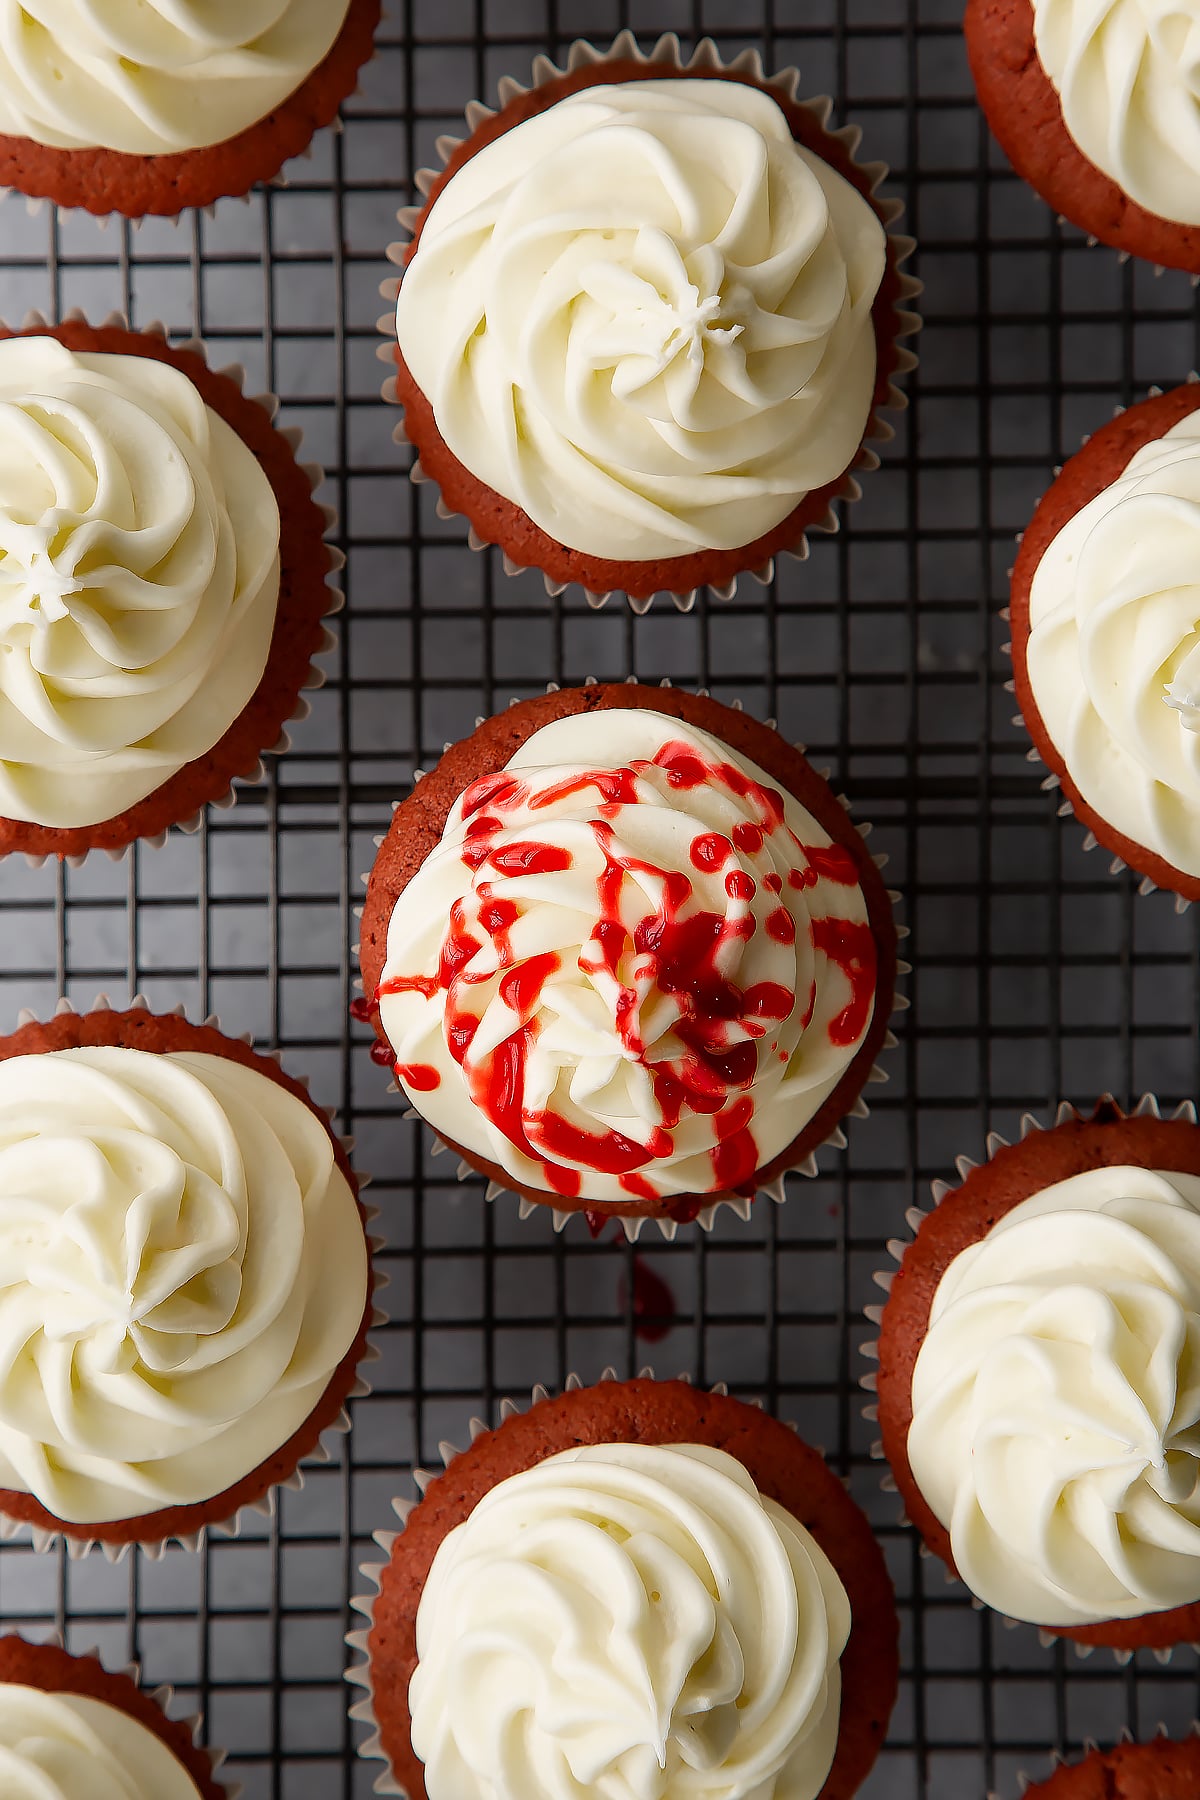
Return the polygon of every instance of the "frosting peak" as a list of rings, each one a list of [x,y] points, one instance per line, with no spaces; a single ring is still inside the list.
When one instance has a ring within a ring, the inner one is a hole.
[[[392,915],[378,1005],[400,1080],[436,1129],[530,1185],[567,1196],[618,1202],[684,1193],[752,1192],[754,1174],[789,1144],[837,1084],[868,1030],[874,1006],[876,955],[854,859],[760,769],[701,730],[640,708],[568,715],[531,735],[504,768],[474,783],[454,802],[440,844],[410,881]]]
[[[1190,876],[1200,876],[1200,744],[1194,700],[1200,689],[1200,412],[1195,411],[1135,452],[1120,478],[1068,520],[1045,551],[1031,581],[1026,666],[1037,710],[1080,795],[1116,832]]]
[[[1039,1625],[1066,1626],[1133,1617],[1200,1601],[1200,1178],[1130,1166],[1094,1169],[1053,1185],[1016,1207],[952,1262],[939,1283],[913,1377],[908,1457],[919,1489],[951,1536],[954,1560],[972,1593],[1004,1613]]]
[[[114,1520],[205,1500],[234,1485],[288,1440],[313,1411],[360,1326],[366,1297],[366,1247],[352,1190],[336,1164],[329,1134],[307,1107],[272,1078],[221,1056],[97,1047],[18,1057],[0,1062],[0,1268],[0,1486],[31,1493],[56,1517],[69,1523]]]
[[[781,108],[767,92],[736,81],[716,78],[647,80],[587,87],[511,128],[472,156],[445,185],[426,218],[397,301],[398,344],[449,448],[470,471],[566,546],[612,559],[645,560],[744,545],[771,530],[812,490],[834,480],[850,465],[867,425],[876,373],[872,306],[885,269],[885,232],[868,200],[820,158],[795,142]]]
[[[61,828],[92,824],[121,814],[219,741],[255,691],[266,663],[279,593],[279,513],[272,487],[254,455],[179,369],[152,357],[72,352],[51,337],[15,337],[0,345],[0,816]]]
[[[849,1605],[841,1581],[814,1539],[786,1510],[760,1494],[744,1467],[727,1453],[701,1445],[657,1446],[619,1443],[567,1451],[500,1482],[441,1543],[424,1587],[415,1625],[418,1661],[409,1689],[413,1747],[424,1762],[429,1800],[559,1800],[582,1792],[615,1800],[816,1800],[834,1760],[840,1712],[840,1658],[850,1631]]]

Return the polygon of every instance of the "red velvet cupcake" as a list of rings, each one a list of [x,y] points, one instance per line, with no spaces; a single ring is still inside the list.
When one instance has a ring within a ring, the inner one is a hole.
[[[172,824],[194,829],[205,804],[230,804],[233,779],[258,777],[263,752],[288,748],[285,724],[309,710],[302,692],[323,682],[312,658],[334,642],[322,619],[342,602],[326,578],[341,562],[323,538],[333,518],[312,496],[322,472],[296,459],[297,434],[274,429],[275,399],[243,394],[240,370],[212,371],[199,344],[171,347],[162,335],[73,318],[55,327],[39,321],[16,334],[0,326],[0,382],[10,473],[0,511],[0,543],[6,576],[0,607],[0,783],[0,853],[78,858],[94,848],[118,854],[137,838],[161,841]]]
[[[645,1216],[657,1219],[667,1233],[732,1201],[745,1217],[760,1188],[782,1200],[785,1170],[817,1171],[813,1155],[863,1103],[895,1002],[896,930],[880,871],[838,798],[795,748],[747,714],[703,696],[627,683],[558,691],[514,704],[451,749],[397,809],[368,880],[360,947],[365,1010],[404,1093],[466,1165],[556,1215],[556,1224],[581,1211],[595,1233],[616,1216],[633,1237]]]
[[[15,1635],[0,1637],[0,1759],[18,1794],[51,1792],[72,1797],[97,1793],[99,1786],[133,1800],[228,1800],[229,1790],[214,1778],[224,1756],[199,1746],[193,1731],[200,1721],[181,1721],[168,1717],[169,1688],[147,1695],[128,1674],[108,1672],[94,1656],[73,1656],[54,1644],[32,1644]]]
[[[105,20],[98,10],[63,3],[57,31],[54,0],[20,16],[0,52],[0,185],[66,207],[82,207],[95,214],[170,215],[248,192],[306,149],[317,130],[332,123],[372,54],[381,0],[248,0],[236,18],[198,0],[120,8]]]
[[[876,195],[885,167],[855,162],[858,129],[828,130],[829,102],[799,102],[795,69],[767,78],[753,51],[725,66],[708,39],[685,64],[674,36],[661,37],[648,59],[626,31],[605,55],[576,43],[563,73],[539,57],[529,91],[506,79],[498,114],[475,102],[465,143],[442,139],[446,168],[418,179],[426,204],[400,216],[413,241],[390,252],[404,267],[395,317],[384,319],[397,372],[383,391],[405,407],[404,433],[418,452],[412,475],[437,482],[444,506],[468,519],[472,544],[497,543],[509,568],[538,567],[551,594],[577,581],[594,601],[619,589],[642,611],[658,590],[689,606],[698,586],[728,597],[742,572],[767,580],[777,553],[805,554],[808,530],[836,528],[830,502],[859,495],[853,472],[878,464],[867,440],[891,436],[880,410],[903,403],[893,381],[914,359],[897,341],[918,327],[906,306],[918,285],[900,272],[912,240],[888,234],[901,206]]]
[[[1080,1762],[1061,1765],[1050,1778],[1026,1787],[1024,1800],[1192,1800],[1200,1790],[1200,1740],[1194,1734],[1179,1742],[1161,1735],[1146,1743],[1122,1742],[1109,1751],[1094,1750]]]
[[[416,1800],[537,1800],[576,1781],[582,1792],[612,1769],[630,1780],[642,1760],[656,1771],[684,1770],[692,1792],[735,1800],[785,1791],[796,1800],[850,1800],[876,1760],[898,1688],[898,1625],[890,1579],[866,1520],[817,1452],[758,1408],[678,1382],[643,1379],[568,1390],[480,1435],[427,1485],[417,1508],[397,1502],[404,1530],[376,1535],[389,1561],[362,1571],[380,1588],[377,1597],[355,1602],[370,1624],[348,1641],[367,1658],[348,1677],[369,1691],[353,1715],[378,1728],[362,1752],[387,1762],[386,1790]],[[497,1730],[510,1747],[497,1768]],[[555,1653],[567,1634],[570,1659]]]
[[[1179,15],[1177,33],[1153,28],[1151,12],[1137,0],[1115,0],[1104,8],[1080,9],[1067,0],[967,0],[964,24],[968,54],[980,104],[994,134],[1018,174],[1061,216],[1107,245],[1158,265],[1200,274],[1200,90],[1196,82],[1200,25]]]
[[[1175,892],[1178,905],[1200,898],[1200,657],[1192,592],[1200,545],[1200,386],[1193,383],[1135,405],[1101,428],[1065,466],[1040,504],[1023,538],[1012,576],[1010,611],[1015,694],[1038,756],[1051,772],[1044,786],[1061,787],[1066,804],[1090,830],[1089,846],[1099,843],[1143,877],[1142,892],[1159,887]]]
[[[934,1212],[915,1216],[916,1240],[891,1247],[900,1264],[881,1312],[876,1385],[882,1446],[909,1518],[928,1546],[986,1605],[1081,1645],[1112,1647],[1124,1661],[1138,1648],[1163,1649],[1200,1639],[1200,1460],[1196,1448],[1197,1393],[1190,1371],[1200,1335],[1200,1132],[1190,1103],[1166,1119],[1148,1096],[1130,1116],[1107,1098],[1086,1118],[1065,1104],[1049,1131],[1027,1118],[1022,1141],[1009,1145],[993,1134],[983,1166],[959,1158],[960,1188],[936,1184]]]
[[[73,1555],[97,1542],[114,1557],[133,1542],[156,1554],[171,1539],[195,1545],[206,1526],[235,1527],[243,1506],[266,1513],[329,1428],[346,1429],[346,1400],[367,1390],[358,1373],[374,1311],[365,1219],[346,1153],[304,1088],[269,1058],[205,1025],[152,1014],[141,1001],[128,1011],[61,1009],[51,1021],[30,1020],[0,1041],[0,1148],[6,1203],[0,1338],[21,1350],[19,1360],[0,1354],[0,1532],[31,1528],[38,1548],[62,1537]]]

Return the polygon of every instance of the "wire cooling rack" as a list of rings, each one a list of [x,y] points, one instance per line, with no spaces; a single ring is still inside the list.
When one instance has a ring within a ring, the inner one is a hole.
[[[382,1212],[391,1323],[351,1437],[244,1540],[117,1566],[0,1547],[2,1624],[141,1663],[147,1681],[174,1683],[255,1800],[340,1800],[369,1793],[378,1765],[356,1765],[342,1672],[357,1567],[414,1463],[532,1384],[652,1365],[763,1400],[826,1449],[883,1537],[903,1610],[904,1679],[888,1748],[864,1792],[875,1800],[1016,1800],[1019,1770],[1045,1774],[1050,1748],[1189,1724],[1198,1708],[1196,1653],[1082,1660],[975,1610],[899,1524],[861,1415],[863,1305],[908,1207],[1026,1109],[1152,1089],[1171,1102],[1198,1092],[1196,918],[1112,875],[1043,791],[1011,719],[1001,608],[1014,540],[1055,465],[1117,405],[1181,380],[1197,361],[1198,310],[1188,282],[1087,247],[1010,174],[975,108],[960,35],[960,0],[656,0],[394,0],[360,93],[281,188],[141,229],[0,204],[0,315],[112,310],[208,340],[215,363],[243,362],[325,467],[348,563],[339,644],[292,754],[190,837],[76,869],[0,866],[0,1024],[10,1029],[18,1008],[141,992],[277,1046],[355,1136]],[[602,42],[623,26],[761,49],[768,65],[800,64],[805,93],[832,92],[838,119],[860,123],[919,239],[925,327],[907,415],[843,532],[724,605],[701,596],[692,612],[589,610],[577,589],[551,601],[535,576],[510,580],[410,483],[379,388],[375,324],[395,212],[468,100],[582,34]],[[364,1028],[349,1021],[358,879],[412,771],[514,694],[629,674],[709,687],[802,737],[875,830],[912,930],[911,1009],[868,1118],[780,1208],[760,1199],[752,1217],[630,1248],[484,1201],[387,1095]]]

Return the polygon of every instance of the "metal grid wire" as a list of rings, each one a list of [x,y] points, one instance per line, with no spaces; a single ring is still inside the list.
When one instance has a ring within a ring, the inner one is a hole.
[[[1196,919],[1114,877],[1042,791],[1011,718],[1001,608],[1012,546],[1053,466],[1118,405],[1181,379],[1196,362],[1200,319],[1189,283],[1087,247],[1010,174],[974,105],[954,0],[395,0],[341,134],[325,133],[282,188],[142,229],[0,204],[0,314],[121,311],[209,341],[216,362],[242,361],[326,468],[348,562],[339,646],[292,754],[192,837],[77,869],[0,867],[0,1013],[138,991],[278,1046],[357,1138],[359,1167],[374,1171],[391,1286],[373,1397],[356,1405],[353,1435],[244,1540],[117,1566],[0,1549],[2,1623],[141,1662],[148,1681],[174,1683],[255,1800],[325,1800],[369,1793],[376,1768],[357,1764],[341,1674],[356,1569],[410,1468],[511,1392],[647,1363],[762,1399],[824,1448],[880,1529],[903,1607],[904,1680],[888,1749],[864,1792],[878,1800],[965,1800],[1046,1771],[1049,1748],[1188,1724],[1197,1708],[1197,1654],[1082,1661],[974,1609],[898,1523],[860,1413],[862,1308],[908,1205],[1027,1108],[1153,1089],[1170,1102],[1198,1092]],[[800,64],[805,93],[832,92],[838,119],[859,122],[919,238],[926,327],[906,419],[845,530],[727,605],[700,597],[693,613],[589,611],[577,590],[551,601],[534,575],[512,581],[407,481],[375,355],[383,248],[439,133],[457,130],[464,102],[581,34],[602,42],[624,26],[760,47],[768,65]],[[642,1265],[668,1283],[675,1316],[638,1320],[632,1250],[483,1200],[386,1095],[363,1028],[348,1021],[359,876],[413,770],[514,694],[626,674],[707,686],[802,737],[877,831],[913,933],[912,1009],[871,1112],[814,1181],[793,1180],[788,1205],[642,1247]]]

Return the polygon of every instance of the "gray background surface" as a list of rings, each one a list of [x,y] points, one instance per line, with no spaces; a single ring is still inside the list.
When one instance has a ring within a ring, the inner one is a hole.
[[[122,311],[208,340],[215,363],[242,361],[329,472],[324,496],[339,508],[349,606],[294,752],[192,837],[77,869],[0,867],[0,1016],[136,991],[276,1044],[357,1137],[359,1168],[373,1171],[391,1283],[373,1397],[356,1405],[353,1437],[242,1541],[113,1567],[0,1548],[0,1620],[142,1665],[203,1708],[253,1800],[317,1800],[369,1793],[376,1767],[356,1766],[341,1674],[356,1566],[415,1462],[533,1383],[652,1365],[760,1398],[821,1444],[880,1529],[901,1599],[905,1674],[889,1748],[865,1791],[874,1800],[971,1800],[992,1787],[1015,1800],[1018,1770],[1046,1773],[1049,1747],[1188,1723],[1197,1709],[1196,1654],[1083,1661],[976,1611],[898,1523],[860,1414],[864,1302],[908,1206],[1027,1109],[1155,1089],[1166,1102],[1197,1093],[1197,917],[1112,875],[1043,792],[1011,717],[1001,608],[1014,539],[1057,462],[1120,403],[1182,379],[1198,359],[1192,286],[1087,245],[1009,174],[974,105],[954,0],[789,0],[605,5],[598,0],[393,0],[361,92],[278,190],[142,229],[0,203],[0,314]],[[626,23],[641,32],[713,30],[727,54],[753,43],[865,129],[864,155],[886,159],[918,237],[926,326],[908,414],[842,533],[729,604],[590,611],[577,590],[550,601],[535,575],[511,580],[408,482],[375,358],[384,246],[439,133],[458,130],[463,102],[581,33],[601,42]],[[483,1199],[401,1114],[348,1013],[359,874],[413,770],[513,694],[628,673],[708,686],[804,739],[875,830],[913,933],[912,1012],[846,1153],[823,1152],[819,1180],[792,1182],[788,1203],[642,1248],[674,1293],[678,1317],[661,1342],[636,1338],[626,1247]]]

